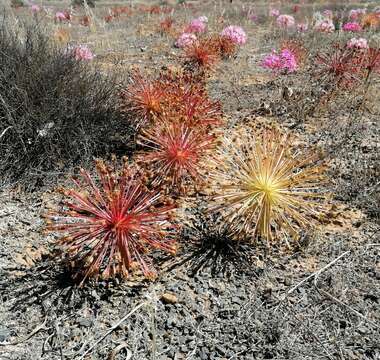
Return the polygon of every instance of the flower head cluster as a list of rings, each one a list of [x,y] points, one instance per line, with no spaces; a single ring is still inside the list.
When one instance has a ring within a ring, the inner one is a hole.
[[[41,7],[35,4],[32,4],[30,7],[30,11],[35,14],[41,11],[42,10]]]
[[[284,72],[291,73],[297,70],[297,66],[298,67],[296,58],[292,51],[288,49],[283,49],[279,54],[275,50],[270,54],[265,57],[262,62],[262,67],[263,67],[277,73],[280,72]]]
[[[323,11],[322,14],[326,19],[328,19],[332,20],[333,18],[333,12],[331,10],[327,9]]]
[[[208,19],[207,16],[203,16],[205,15],[201,16],[200,16],[197,18],[198,20],[203,22],[204,23],[208,23]]]
[[[348,48],[361,49],[367,49],[368,47],[368,43],[366,39],[364,38],[352,38],[347,42],[347,46]]]
[[[245,32],[241,27],[233,25],[231,25],[227,27],[221,32],[221,36],[225,37],[229,39],[234,43],[238,45],[243,45],[245,44],[247,40],[247,36]]]
[[[207,27],[207,23],[203,21],[198,18],[195,19],[194,18],[186,28],[184,32],[187,33],[202,33],[206,31]]]
[[[323,78],[328,79],[339,87],[344,88],[350,88],[359,82],[362,76],[363,64],[362,56],[357,57],[359,54],[346,47],[336,47],[330,52],[318,54],[317,59],[317,63],[320,67],[320,77]]]
[[[256,22],[258,19],[259,18],[257,14],[251,9],[249,9],[249,10],[245,12],[247,19],[251,20],[252,22]]]
[[[169,16],[162,20],[159,25],[159,31],[162,33],[169,33],[172,31],[174,22],[173,18]]]
[[[145,123],[146,121],[151,122],[163,114],[163,102],[165,97],[165,93],[164,89],[158,81],[150,81],[146,79],[137,71],[132,74],[130,84],[125,90],[121,91],[120,96],[122,101],[121,110],[126,113],[133,113],[138,119],[138,123],[142,122]]]
[[[177,39],[175,43],[175,46],[179,48],[185,48],[185,47],[190,45],[197,41],[197,38],[195,34],[191,33],[182,33]]]
[[[277,9],[273,9],[273,8],[269,10],[269,16],[272,17],[278,17],[280,15],[280,11]]]
[[[203,39],[192,43],[184,48],[185,53],[184,56],[186,63],[191,69],[196,70],[201,70],[201,72],[205,72],[212,70],[219,61],[220,60],[220,56],[218,51],[215,47],[213,42],[208,38]]]
[[[135,74],[133,82],[129,88],[121,94],[125,112],[136,114],[145,125],[138,139],[139,144],[147,150],[138,157],[139,162],[147,171],[149,181],[151,185],[161,187],[167,192],[178,194],[203,180],[200,171],[205,165],[205,159],[211,155],[211,150],[215,147],[216,139],[214,127],[221,123],[222,112],[219,102],[211,101],[208,96],[203,84],[189,73],[178,73],[168,72],[162,74],[155,80],[144,79],[140,74]]]
[[[211,37],[210,36],[209,41],[210,47],[214,48],[221,58],[226,59],[230,57],[236,53],[237,49],[237,44],[232,40],[228,37],[223,36],[219,35],[215,35]]]
[[[295,25],[295,20],[293,16],[289,15],[279,15],[276,20],[277,25],[281,28],[286,29],[293,28]]]
[[[59,11],[55,13],[54,20],[57,22],[62,22],[69,21],[71,20],[71,16],[69,12],[67,11]]]
[[[238,238],[247,235],[254,239],[262,238],[268,241],[293,238],[298,239],[302,228],[307,229],[316,223],[317,219],[323,215],[325,194],[319,187],[323,184],[325,168],[323,164],[319,162],[319,154],[310,151],[298,149],[293,144],[289,135],[275,128],[270,128],[259,131],[249,128],[243,129],[230,136],[224,138],[222,143],[216,152],[216,157],[210,172],[212,200],[211,211],[220,213],[225,222]]]
[[[348,22],[343,25],[342,30],[346,32],[358,32],[362,31],[362,28],[360,24],[356,22]]]
[[[95,55],[92,52],[87,45],[76,45],[78,46],[73,46],[69,47],[66,51],[67,54],[74,57],[77,60],[81,61],[83,60],[88,61],[94,59]]]
[[[69,260],[82,270],[80,274],[82,282],[88,277],[101,275],[106,278],[119,274],[125,277],[136,268],[140,268],[143,274],[148,277],[154,276],[155,272],[146,256],[151,249],[159,249],[171,253],[175,253],[175,238],[176,228],[172,221],[172,212],[174,207],[158,191],[150,191],[144,186],[141,173],[126,165],[121,169],[106,164],[102,161],[98,161],[96,167],[98,180],[90,176],[88,172],[82,170],[80,179],[74,181],[77,189],[62,190],[67,199],[64,210],[50,213],[48,217],[50,231],[59,232],[64,234],[60,241],[63,247],[69,255]]]
[[[308,29],[308,24],[306,23],[298,23],[296,27],[298,32],[302,33],[307,31]]]
[[[363,15],[366,13],[366,9],[362,9],[364,8],[360,9],[354,9],[350,10],[349,14],[349,18],[352,20],[357,20]]]
[[[319,32],[330,33],[335,31],[335,26],[331,19],[325,19],[317,21],[316,22],[314,26],[314,29]]]
[[[370,13],[366,15],[364,15],[361,19],[361,24],[363,29],[368,29],[366,28],[372,29],[376,29],[380,28],[380,12],[378,13]]]
[[[155,127],[143,131],[139,139],[139,144],[150,150],[148,153],[143,153],[139,159],[153,176],[152,186],[169,186],[170,193],[175,189],[182,192],[189,183],[198,183],[202,181],[200,171],[204,166],[203,162],[210,156],[215,145],[215,136],[206,133],[200,129],[189,124],[176,122],[165,121]]]

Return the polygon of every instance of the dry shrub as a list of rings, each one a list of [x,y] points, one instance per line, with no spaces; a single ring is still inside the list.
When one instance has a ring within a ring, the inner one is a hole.
[[[49,172],[55,169],[85,161],[94,156],[110,150],[115,151],[116,145],[110,139],[117,131],[117,123],[125,134],[128,130],[124,123],[121,128],[122,121],[117,109],[117,98],[115,92],[115,78],[103,75],[87,63],[78,61],[66,54],[64,49],[57,48],[44,34],[44,29],[37,23],[25,25],[19,30],[11,31],[8,21],[4,21],[0,26],[0,92],[1,96],[0,109],[0,170],[3,177],[14,180],[22,178],[26,180],[31,173]]]

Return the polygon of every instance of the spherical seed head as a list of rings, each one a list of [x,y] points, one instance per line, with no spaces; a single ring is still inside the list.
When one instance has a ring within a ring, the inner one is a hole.
[[[233,135],[224,138],[221,146],[217,149],[210,173],[212,198],[212,204],[209,210],[220,212],[237,237],[249,235],[253,238],[264,238],[269,241],[281,237],[297,239],[302,229],[307,228],[314,224],[324,208],[325,193],[322,189],[325,166],[319,162],[317,153],[303,152],[293,146],[290,136],[274,128],[257,132],[247,129],[238,133],[235,139]]]
[[[139,143],[151,151],[140,156],[139,161],[149,168],[153,177],[152,181],[154,185],[167,185],[180,191],[184,190],[184,186],[189,182],[198,183],[202,180],[201,172],[204,162],[215,146],[215,136],[207,134],[200,129],[184,124],[165,122],[160,126],[153,129],[145,130],[139,140]]]
[[[140,121],[148,120],[151,121],[154,117],[162,114],[162,100],[164,96],[164,92],[160,85],[160,83],[156,81],[144,78],[139,72],[134,72],[131,77],[131,82],[127,89],[123,90],[120,94],[122,102],[121,107],[124,112],[128,113],[130,112],[135,114]]]
[[[119,274],[126,277],[133,269],[133,264],[137,263],[143,274],[149,278],[154,271],[146,255],[153,249],[157,249],[171,253],[175,250],[175,236],[177,227],[172,222],[172,212],[175,205],[167,203],[165,197],[156,191],[150,191],[144,186],[140,172],[125,165],[123,169],[118,169],[115,164],[107,164],[102,161],[97,161],[96,167],[98,178],[94,179],[88,172],[82,170],[80,179],[74,181],[78,190],[70,190],[64,209],[48,216],[52,223],[48,230],[64,233],[61,243],[68,256],[81,268],[80,274],[84,281],[87,277],[100,275],[107,277]]]

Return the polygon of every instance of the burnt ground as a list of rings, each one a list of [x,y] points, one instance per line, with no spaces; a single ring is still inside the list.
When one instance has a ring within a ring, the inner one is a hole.
[[[161,359],[380,359],[380,287],[378,185],[379,166],[378,81],[374,85],[365,109],[356,110],[353,99],[348,96],[334,103],[326,112],[300,118],[303,104],[298,94],[304,86],[302,74],[284,81],[272,78],[257,67],[262,54],[269,52],[279,39],[272,29],[262,25],[254,27],[241,17],[236,3],[224,17],[247,28],[249,41],[236,57],[220,65],[209,81],[209,90],[212,97],[221,100],[229,124],[259,117],[269,118],[299,134],[305,141],[322,147],[331,157],[331,189],[334,193],[334,206],[325,222],[312,234],[305,233],[298,247],[290,252],[275,244],[270,250],[263,247],[239,248],[236,254],[223,246],[205,257],[206,249],[193,248],[191,240],[201,235],[191,231],[180,240],[180,250],[176,259],[157,258],[160,277],[151,283],[137,278],[126,281],[87,283],[79,289],[60,263],[50,255],[54,248],[55,236],[43,234],[44,224],[41,216],[54,206],[57,198],[53,190],[57,184],[67,181],[62,177],[28,193],[14,186],[4,187],[0,195],[0,359]],[[177,65],[180,52],[172,48],[172,39],[155,32],[159,16],[142,14],[95,31],[72,27],[72,36],[92,45],[98,54],[97,62],[107,70],[126,72],[137,66],[153,71],[161,66]],[[195,15],[207,14],[215,30],[221,27],[212,17],[222,9],[208,3],[195,9]],[[294,97],[286,98],[282,95],[285,88],[292,90]],[[194,15],[187,9],[182,16],[189,18]],[[207,238],[207,228],[200,234]]]

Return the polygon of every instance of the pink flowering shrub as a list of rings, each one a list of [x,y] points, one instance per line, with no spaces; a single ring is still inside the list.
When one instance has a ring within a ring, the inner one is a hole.
[[[295,27],[297,27],[297,31],[300,32],[306,32],[308,29],[308,24],[306,23],[300,23]]]
[[[325,19],[323,20],[317,21],[314,27],[315,30],[320,32],[324,32],[328,33],[336,31],[335,30],[335,26],[333,22],[329,19]]]
[[[362,28],[360,24],[356,22],[349,22],[345,24],[344,24],[342,28],[343,31],[350,32],[358,32],[362,31]]]
[[[202,33],[206,31],[207,26],[205,22],[200,20],[199,18],[192,20],[185,30],[185,33]]]
[[[269,14],[269,16],[274,17],[278,17],[280,15],[280,11],[277,9],[270,9]]]
[[[349,18],[352,20],[357,20],[363,15],[367,12],[366,11],[365,9],[351,9],[349,13]]]
[[[264,58],[261,65],[265,68],[277,73],[278,72],[284,72],[291,73],[297,70],[297,66],[298,67],[295,55],[288,49],[283,49],[279,54],[275,51],[268,55]]]
[[[92,60],[95,56],[89,48],[85,45],[76,45],[78,46],[69,47],[66,52],[68,55],[72,56],[77,60]]]
[[[364,38],[351,38],[347,43],[347,47],[353,49],[351,48],[358,49],[367,49],[368,47],[368,43],[366,39]]]
[[[247,40],[247,36],[245,32],[241,27],[233,25],[227,27],[221,32],[221,36],[225,37],[229,39],[234,43],[238,45],[241,45],[245,44]]]
[[[293,16],[289,15],[279,15],[276,20],[277,25],[282,28],[285,29],[291,28],[295,26],[295,20]]]
[[[196,41],[197,41],[197,38],[195,34],[189,33],[182,33],[178,38],[175,43],[175,46],[179,48],[183,48],[192,44]]]

